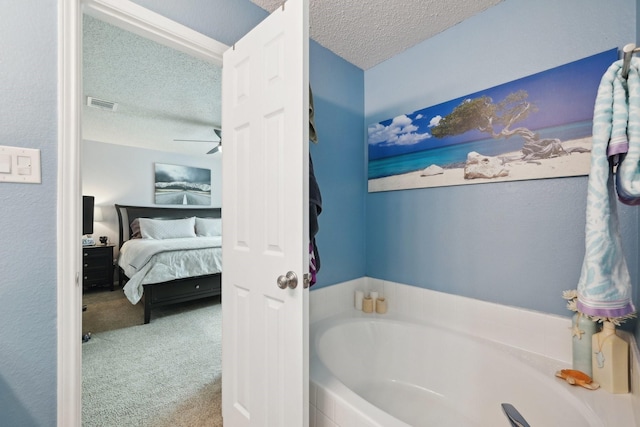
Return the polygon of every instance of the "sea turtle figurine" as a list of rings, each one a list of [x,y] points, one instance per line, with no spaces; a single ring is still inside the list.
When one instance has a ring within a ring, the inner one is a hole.
[[[566,369],[555,372],[555,376],[566,380],[566,382],[572,385],[578,385],[590,390],[595,390],[600,387],[599,383],[593,381],[590,376],[578,370]]]

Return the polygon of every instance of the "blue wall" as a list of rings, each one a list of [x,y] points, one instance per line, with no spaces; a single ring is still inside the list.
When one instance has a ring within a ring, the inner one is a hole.
[[[563,290],[576,288],[584,254],[584,233],[587,177],[568,178],[474,185],[367,194],[367,275],[489,301],[568,316],[561,294]],[[598,0],[545,1],[508,0],[365,72],[365,125],[430,106],[548,69],[634,41],[636,36],[636,1],[602,2]],[[639,214],[637,208],[621,207],[620,214],[624,245],[635,288],[635,303],[640,306],[637,286],[639,274],[638,253]]]
[[[365,162],[363,155],[364,132],[363,128],[364,76],[362,70],[343,60],[315,42],[310,41],[310,81],[314,95],[315,119],[319,140],[318,144],[311,144],[310,150],[323,200],[323,211],[319,218],[320,230],[317,236],[317,244],[320,252],[321,266],[317,283],[313,289],[365,276],[365,259],[366,253],[364,227],[365,210],[364,195],[366,191]]]
[[[269,14],[248,0],[133,0],[133,2],[214,39],[229,46],[237,41]]]
[[[57,155],[57,2],[53,0],[27,0],[18,2],[3,2],[0,24],[0,91],[4,99],[0,106],[0,145],[41,149],[42,184],[0,183],[0,424],[14,426],[55,425],[56,407],[57,332],[56,327],[56,205]]]

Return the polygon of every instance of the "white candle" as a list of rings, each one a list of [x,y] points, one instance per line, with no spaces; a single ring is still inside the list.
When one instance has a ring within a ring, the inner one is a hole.
[[[376,309],[376,302],[378,298],[378,292],[374,291],[370,292],[370,298],[372,299],[373,303],[373,310],[375,313]]]
[[[362,305],[364,296],[364,292],[362,291],[356,290],[355,293],[355,308],[358,310],[362,310]]]

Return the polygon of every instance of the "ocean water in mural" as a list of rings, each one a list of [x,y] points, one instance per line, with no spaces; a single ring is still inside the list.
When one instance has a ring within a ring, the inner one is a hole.
[[[406,173],[423,169],[427,166],[434,164],[444,168],[451,167],[462,167],[469,152],[475,151],[490,156],[497,156],[501,154],[519,151],[524,143],[523,137],[515,136],[509,139],[495,140],[491,138],[462,143],[379,159],[368,161],[368,178],[371,179]],[[592,120],[585,121],[536,130],[543,138],[558,138],[564,141],[590,137],[592,132]]]
[[[368,126],[368,175],[370,191],[378,191],[448,185],[457,185],[491,181],[470,179],[464,170],[468,154],[475,152],[482,156],[496,157],[505,164],[505,171],[498,180],[531,179],[588,174],[590,159],[589,154],[594,102],[601,76],[618,57],[616,48],[583,59],[469,95],[376,123]],[[420,172],[433,164],[447,170],[437,178],[420,177]],[[516,167],[526,168],[526,173],[518,172]]]

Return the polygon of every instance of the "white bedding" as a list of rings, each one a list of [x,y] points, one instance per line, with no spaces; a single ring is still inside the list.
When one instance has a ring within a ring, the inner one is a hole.
[[[144,284],[150,284],[163,282],[175,279],[205,275],[218,273],[222,271],[222,260],[221,237],[209,237],[181,238],[163,240],[145,239],[134,239],[125,242],[121,248],[118,263],[129,279],[124,288],[125,295],[135,305],[142,297]]]

